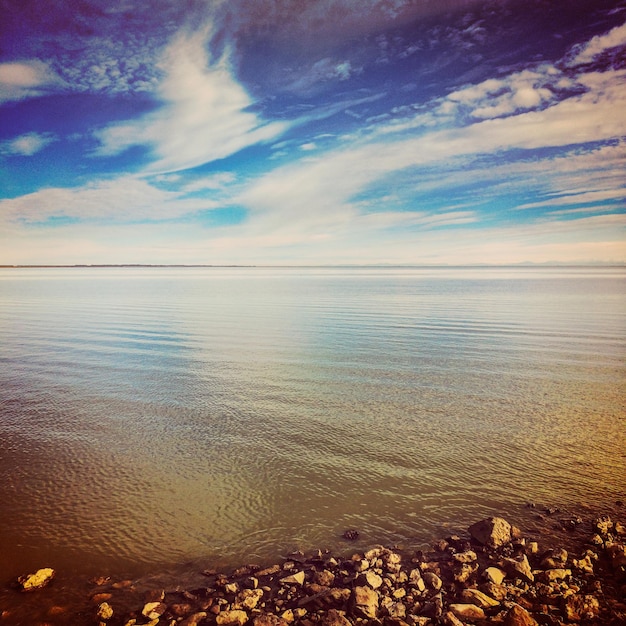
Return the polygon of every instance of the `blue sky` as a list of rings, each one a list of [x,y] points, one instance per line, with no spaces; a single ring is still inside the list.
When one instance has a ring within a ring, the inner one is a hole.
[[[0,264],[164,263],[201,264],[425,264],[626,262],[626,3],[597,0],[363,0],[357,1],[229,0],[4,0],[0,7]]]

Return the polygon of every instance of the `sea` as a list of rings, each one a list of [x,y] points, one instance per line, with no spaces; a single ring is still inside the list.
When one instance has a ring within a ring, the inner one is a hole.
[[[17,576],[48,566],[57,570],[56,592],[64,603],[76,601],[89,577],[138,578],[159,574],[165,581],[193,568],[228,568],[247,563],[268,564],[296,550],[328,549],[350,551],[375,544],[419,545],[495,513],[523,522],[530,507],[594,507],[626,496],[626,267],[515,267],[90,267],[0,268],[0,608],[27,602],[9,586]],[[348,545],[342,535],[348,529],[358,530],[358,542]]]

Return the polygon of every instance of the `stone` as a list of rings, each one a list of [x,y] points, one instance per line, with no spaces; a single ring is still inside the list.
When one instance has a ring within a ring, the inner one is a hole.
[[[488,582],[480,586],[480,590],[484,592],[485,594],[498,600],[503,601],[507,598],[509,591],[507,587],[501,584],[496,584],[492,582]]]
[[[355,613],[367,618],[375,618],[377,614],[379,602],[379,596],[378,592],[366,586],[356,586],[352,593],[352,602],[354,607]]]
[[[432,572],[424,572],[422,575],[423,580],[429,587],[435,591],[439,591],[443,585],[441,578],[436,574]]]
[[[458,618],[465,621],[473,621],[484,620],[486,617],[483,609],[473,604],[453,603],[449,605],[449,610]]]
[[[191,612],[193,608],[191,604],[187,603],[175,603],[171,605],[170,604],[169,609],[170,613],[175,617],[180,618],[188,616]]]
[[[573,594],[566,598],[564,607],[567,620],[572,621],[593,620],[597,618],[600,612],[600,607],[599,602],[595,596],[589,595],[581,595]]]
[[[463,622],[459,620],[457,616],[451,611],[447,611],[443,618],[443,623],[447,626],[465,626]]]
[[[598,559],[596,554],[588,550],[584,556],[579,559],[573,559],[572,562],[573,567],[583,572],[583,573],[592,575],[594,572],[594,568],[593,561]],[[596,557],[593,559],[592,555]]]
[[[159,618],[167,609],[167,605],[159,601],[155,601],[153,602],[149,602],[145,604],[142,610],[142,614],[146,617],[151,620]]]
[[[235,610],[222,611],[216,615],[216,622],[218,626],[244,626],[248,620],[248,616],[246,612],[242,610],[234,609]]]
[[[201,611],[193,614],[184,619],[180,622],[178,622],[179,626],[197,626],[203,619],[207,617],[207,612]]]
[[[488,581],[493,583],[497,585],[501,584],[505,577],[505,572],[498,568],[493,566],[485,569],[483,573],[484,578]]]
[[[570,577],[572,573],[570,569],[556,568],[546,570],[539,575],[540,579],[545,582],[549,583],[551,582],[562,581]]]
[[[626,568],[626,545],[618,543],[613,543],[608,546],[606,551],[612,566],[615,571],[617,572]]]
[[[473,551],[471,550],[460,553],[453,554],[452,558],[455,562],[463,564],[474,563],[477,559],[477,554]]]
[[[492,548],[498,548],[511,542],[511,526],[507,521],[500,517],[490,517],[474,524],[470,526],[468,530],[471,536],[477,541],[482,544]]]
[[[244,589],[236,596],[235,601],[232,606],[233,609],[238,609],[251,610],[256,608],[264,593],[262,589]]]
[[[457,565],[454,570],[453,576],[455,581],[461,583],[466,583],[478,569],[478,563],[463,563]]]
[[[538,623],[529,612],[518,604],[514,604],[507,612],[504,618],[504,626],[539,626]]]
[[[344,613],[339,611],[335,609],[330,609],[324,616],[321,622],[322,626],[352,626],[350,621],[346,617]],[[254,626],[259,626],[255,622]]]
[[[280,582],[284,585],[303,585],[305,580],[305,575],[304,571],[300,571],[296,573],[280,579]]]
[[[408,580],[409,584],[420,592],[420,593],[425,591],[426,586],[420,570],[416,568],[411,570],[408,576]]]
[[[499,602],[481,591],[473,588],[467,588],[462,591],[461,598],[466,602],[474,604],[483,609],[487,609],[499,606]]]
[[[102,602],[98,607],[96,614],[97,619],[106,620],[110,619],[113,615],[113,608],[106,602]]]
[[[48,585],[55,576],[55,571],[51,568],[40,568],[37,572],[19,577],[18,581],[23,591],[31,591],[42,588]]]
[[[275,615],[270,613],[268,614],[265,613],[255,617],[253,621],[253,626],[285,626],[288,624],[283,620]],[[337,624],[336,626],[342,626]]]
[[[613,529],[613,523],[610,517],[606,515],[603,515],[595,520],[594,527],[601,536],[605,536],[609,534]]]
[[[313,575],[313,581],[322,586],[327,587],[332,586],[335,581],[335,575],[329,570],[325,569],[320,572],[316,572]]]
[[[505,570],[510,576],[517,577],[528,582],[534,582],[534,577],[528,559],[525,554],[515,558],[506,558],[501,561],[501,564]]]
[[[99,604],[106,601],[110,600],[113,596],[113,594],[106,592],[100,592],[102,593],[98,593],[94,594],[91,598],[91,601],[95,604]]]
[[[356,581],[360,584],[367,585],[373,589],[377,589],[381,587],[383,580],[381,576],[370,570],[360,575]]]

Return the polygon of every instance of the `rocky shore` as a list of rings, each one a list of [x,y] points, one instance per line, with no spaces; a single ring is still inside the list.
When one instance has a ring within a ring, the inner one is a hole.
[[[626,624],[626,528],[621,520],[606,515],[583,519],[576,516],[560,521],[561,527],[571,529],[571,539],[556,546],[547,536],[536,540],[500,517],[487,518],[468,527],[467,533],[445,537],[427,550],[412,551],[380,546],[342,557],[322,550],[310,555],[299,552],[272,566],[247,565],[227,574],[211,570],[202,571],[204,584],[198,587],[142,590],[132,581],[95,580],[89,596],[89,608],[75,619],[37,623],[95,624],[99,626],[369,626],[451,626],[493,624],[508,626],[557,626],[563,624]],[[46,569],[19,578],[19,588],[36,594],[54,578],[54,570]],[[346,541],[358,538],[358,530],[345,531]],[[11,611],[4,611],[0,623],[11,624]]]

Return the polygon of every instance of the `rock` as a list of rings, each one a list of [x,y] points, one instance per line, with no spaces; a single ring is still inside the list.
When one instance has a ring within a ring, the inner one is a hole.
[[[556,568],[546,570],[539,575],[539,578],[543,581],[549,583],[551,582],[562,581],[570,577],[572,573],[570,569]]]
[[[542,569],[551,569],[562,568],[566,563],[568,556],[568,552],[562,548],[557,550],[550,550],[548,554],[543,558],[540,565]]]
[[[497,548],[511,542],[511,526],[505,519],[498,517],[490,517],[474,524],[470,526],[468,530],[471,536],[477,541],[482,544],[492,548]]]
[[[109,619],[113,616],[113,608],[106,602],[102,602],[99,606],[96,613],[97,618],[105,621]]]
[[[345,531],[344,532],[342,536],[345,540],[353,541],[359,538],[359,533],[357,530],[353,529],[349,529]]]
[[[159,601],[155,601],[153,602],[149,602],[145,604],[142,610],[142,614],[150,620],[157,619],[167,610],[167,605]]]
[[[443,601],[442,594],[440,593],[431,598],[428,602],[425,603],[421,612],[425,616],[432,618],[437,619],[442,616],[443,612]]]
[[[483,609],[486,609],[498,606],[500,604],[498,601],[477,589],[469,588],[463,590],[461,594],[462,599],[465,601],[476,605]]]
[[[411,570],[408,576],[408,581],[410,586],[414,587],[417,591],[421,593],[425,591],[426,587],[424,580],[421,573],[419,569],[415,568],[416,569]]]
[[[528,582],[534,582],[534,577],[528,559],[525,554],[516,558],[506,558],[501,561],[501,564],[506,572],[511,576],[520,578]]]
[[[452,611],[447,611],[443,618],[443,623],[447,626],[465,626],[463,622],[459,620],[456,616]]]
[[[613,522],[609,516],[603,515],[595,520],[594,527],[601,536],[605,536],[609,534],[613,529]]]
[[[626,546],[623,544],[613,543],[615,544],[610,544],[607,548],[607,554],[614,570],[617,572],[626,568]]]
[[[486,580],[491,582],[497,585],[501,584],[505,577],[505,572],[498,568],[492,566],[485,569],[483,575]]]
[[[423,580],[429,587],[435,591],[439,591],[443,585],[441,578],[436,574],[432,572],[424,572],[422,575]]]
[[[593,620],[597,618],[600,612],[600,606],[596,597],[591,595],[578,595],[574,594],[566,598],[564,607],[566,616],[569,621]]]
[[[466,564],[474,562],[477,560],[477,554],[473,551],[470,550],[460,553],[453,554],[452,558],[456,563]]]
[[[256,608],[264,593],[262,589],[244,589],[236,596],[235,601],[232,606],[233,609],[238,609],[251,610]]]
[[[507,612],[504,618],[504,626],[539,626],[538,623],[529,612],[518,604],[514,604]]]
[[[31,591],[42,588],[48,585],[55,576],[55,571],[51,568],[43,568],[32,574],[25,575],[18,578],[18,581],[23,591]]]
[[[113,596],[111,593],[103,592],[99,593],[95,593],[91,598],[91,602],[95,604],[99,604],[106,601],[110,600]]]
[[[483,609],[473,604],[468,604],[454,603],[449,605],[450,611],[457,617],[462,620],[469,621],[473,621],[484,620],[486,617]]]
[[[373,589],[377,589],[381,587],[383,580],[381,576],[370,570],[360,575],[356,581],[360,584],[365,584]]]
[[[253,626],[287,626],[287,622],[286,622],[277,616],[273,614],[267,614],[265,613],[255,617],[253,621]],[[339,623],[337,626],[341,626]]]
[[[586,554],[583,558],[579,559],[573,559],[572,561],[573,567],[583,572],[583,573],[592,575],[594,572],[592,559],[590,554]]]
[[[335,609],[330,609],[323,618],[321,622],[322,626],[352,626],[350,621],[346,617],[344,613],[339,611]],[[257,624],[255,622],[254,626],[262,626]]]
[[[305,580],[305,575],[304,571],[300,571],[296,573],[280,579],[280,582],[284,585],[303,585]]]
[[[478,563],[463,563],[456,566],[453,575],[455,581],[461,583],[466,583],[478,569]]]
[[[480,586],[480,590],[487,595],[496,599],[499,601],[504,601],[507,597],[509,592],[506,586],[500,584],[496,584],[492,582],[488,582]]]
[[[323,585],[325,587],[330,587],[335,581],[335,575],[329,570],[325,569],[320,572],[316,572],[313,575],[313,581],[319,585]]]
[[[356,586],[352,593],[352,603],[354,607],[355,613],[367,618],[375,618],[377,614],[379,602],[379,594],[374,590],[365,586]]]
[[[216,615],[216,622],[218,626],[244,626],[248,620],[248,616],[246,611],[236,609],[234,610],[223,611]]]
[[[197,612],[184,619],[180,622],[178,622],[179,626],[197,626],[207,615],[207,613],[203,611]]]

